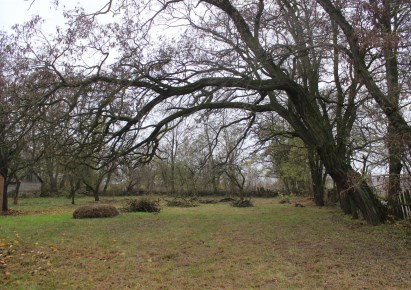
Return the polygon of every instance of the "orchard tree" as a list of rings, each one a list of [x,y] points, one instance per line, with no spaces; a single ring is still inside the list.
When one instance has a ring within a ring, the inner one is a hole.
[[[20,173],[26,169],[26,167],[31,167],[35,161],[43,153],[33,149],[33,145],[36,141],[37,135],[32,135],[35,130],[35,124],[40,120],[44,110],[37,108],[36,104],[37,98],[32,93],[30,86],[38,77],[38,75],[25,71],[30,64],[30,60],[22,56],[27,51],[23,50],[16,50],[13,44],[13,40],[11,36],[0,31],[0,100],[1,104],[0,109],[0,174],[3,180],[3,184],[1,200],[1,208],[5,213],[8,209],[8,196],[7,189],[13,178],[18,181]]]

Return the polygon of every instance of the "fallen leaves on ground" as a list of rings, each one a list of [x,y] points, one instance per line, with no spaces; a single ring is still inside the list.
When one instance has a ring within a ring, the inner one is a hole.
[[[18,271],[23,267],[32,275],[46,275],[53,271],[53,266],[50,260],[51,255],[59,251],[56,246],[41,246],[37,243],[30,245],[20,239],[19,233],[15,233],[15,237],[8,240],[4,239],[0,239],[0,277],[6,281],[12,278],[13,272]]]

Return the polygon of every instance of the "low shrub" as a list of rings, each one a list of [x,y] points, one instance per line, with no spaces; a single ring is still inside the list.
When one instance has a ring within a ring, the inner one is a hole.
[[[283,198],[282,197],[279,201],[279,204],[291,204],[291,202],[290,198],[286,197]]]
[[[254,206],[250,199],[240,199],[235,201],[234,201],[230,204],[234,207],[252,207]]]
[[[95,205],[88,205],[82,206],[76,209],[73,213],[73,217],[77,219],[82,218],[93,218],[112,217],[117,216],[119,213],[115,206],[107,204],[99,204]]]
[[[156,213],[160,212],[161,208],[159,202],[159,200],[155,200],[150,198],[141,198],[139,199],[130,199],[125,201],[124,205],[125,206],[121,209],[126,212],[151,212]]]
[[[279,204],[291,204],[291,200],[289,196],[288,195],[280,194],[279,197]]]
[[[194,207],[198,206],[195,201],[195,199],[173,198],[175,199],[171,200],[166,200],[166,202],[167,206],[172,207]]]

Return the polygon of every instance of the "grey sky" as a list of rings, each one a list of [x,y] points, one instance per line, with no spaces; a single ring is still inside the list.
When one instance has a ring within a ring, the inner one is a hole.
[[[62,15],[62,7],[72,8],[75,6],[82,6],[88,11],[97,10],[104,6],[105,2],[104,0],[79,0],[75,1],[71,0],[59,0],[61,6],[57,12],[52,4],[52,0],[29,0],[0,0],[0,30],[9,30],[15,24],[20,24],[30,20],[33,15],[40,15],[45,21],[43,29],[48,32],[53,32],[55,25],[63,25],[65,22]]]

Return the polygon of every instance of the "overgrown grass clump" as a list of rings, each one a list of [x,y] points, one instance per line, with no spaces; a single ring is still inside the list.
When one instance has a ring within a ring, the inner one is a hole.
[[[159,200],[155,200],[151,198],[141,198],[139,199],[130,199],[125,201],[122,210],[126,212],[142,212],[159,213],[161,210],[160,203],[159,205]]]
[[[73,217],[77,219],[84,218],[94,218],[113,217],[119,215],[119,213],[115,206],[107,204],[99,204],[95,205],[88,205],[82,206],[76,209],[73,213]]]

